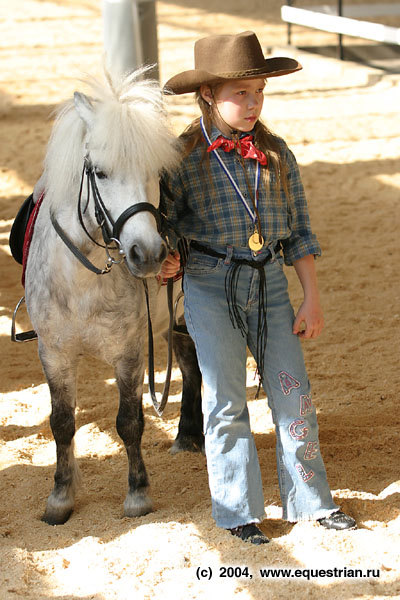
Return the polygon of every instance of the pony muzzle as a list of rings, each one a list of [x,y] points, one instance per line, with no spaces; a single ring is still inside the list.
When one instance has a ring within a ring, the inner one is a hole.
[[[144,276],[154,274],[158,274],[161,265],[167,257],[168,253],[168,247],[164,240],[159,235],[157,240],[150,246],[148,242],[143,244],[139,242],[132,245],[126,257],[128,264],[132,266],[135,271],[139,271]]]

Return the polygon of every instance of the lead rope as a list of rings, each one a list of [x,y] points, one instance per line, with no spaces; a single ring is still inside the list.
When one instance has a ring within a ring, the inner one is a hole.
[[[173,327],[173,278],[168,278],[167,283],[167,292],[169,319],[168,337],[167,338],[168,345],[167,366],[166,377],[160,402],[158,402],[155,391],[154,376],[154,349],[152,323],[151,321],[149,297],[147,281],[143,279],[146,300],[148,323],[148,379],[149,391],[153,406],[158,416],[162,416],[164,410],[167,403],[171,378],[172,366],[172,349]]]

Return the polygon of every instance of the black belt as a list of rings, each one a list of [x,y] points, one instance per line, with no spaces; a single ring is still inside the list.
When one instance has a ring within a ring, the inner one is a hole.
[[[257,269],[261,268],[268,262],[273,258],[272,254],[269,249],[263,260],[259,261],[231,257],[231,262],[242,265],[246,265]],[[195,240],[191,240],[190,247],[196,250],[201,253],[206,254],[213,257],[222,259],[226,259],[227,255],[218,252],[200,243]],[[274,248],[274,253],[279,252],[281,247],[280,242],[277,242]]]

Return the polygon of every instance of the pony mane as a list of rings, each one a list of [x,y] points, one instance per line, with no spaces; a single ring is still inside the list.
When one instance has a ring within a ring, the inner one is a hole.
[[[85,80],[91,91],[90,99],[94,113],[94,123],[89,133],[88,146],[102,152],[102,166],[110,176],[130,177],[141,181],[156,176],[164,169],[169,170],[179,162],[179,152],[175,137],[167,126],[167,118],[162,95],[158,82],[141,78],[147,68],[140,68],[116,84],[105,73],[105,83],[91,77]],[[83,166],[83,159],[86,152],[84,145],[86,133],[86,125],[79,116],[72,99],[64,103],[57,112],[53,129],[49,141],[44,165],[46,189],[54,202],[62,202],[79,184]]]

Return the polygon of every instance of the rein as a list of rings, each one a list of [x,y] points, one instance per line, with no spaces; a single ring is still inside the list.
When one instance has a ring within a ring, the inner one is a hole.
[[[126,221],[136,214],[145,211],[149,212],[155,217],[158,231],[161,231],[161,218],[157,209],[151,204],[147,202],[141,202],[127,208],[114,222],[102,199],[95,180],[95,170],[89,156],[85,156],[78,199],[78,217],[82,228],[91,241],[98,246],[105,248],[107,256],[105,267],[101,269],[95,266],[79,249],[72,241],[60,225],[54,214],[50,212],[51,222],[58,235],[64,243],[85,268],[98,275],[108,274],[114,264],[120,264],[126,256],[122,249],[119,238],[122,228]],[[167,374],[160,402],[156,399],[154,380],[154,354],[153,331],[150,313],[149,296],[147,282],[143,278],[146,302],[148,322],[148,371],[149,389],[153,406],[158,416],[162,416],[165,407],[167,403],[172,369],[172,341],[174,320],[173,301],[173,278],[168,278],[167,283],[167,293],[169,317],[168,340]],[[87,210],[90,199],[90,191],[92,195],[95,207],[95,214],[97,222],[102,231],[104,245],[95,240],[84,224],[83,215]],[[87,201],[82,213],[82,196],[85,173],[87,177]],[[119,260],[112,257],[110,250],[118,250]],[[117,246],[110,246],[113,242]]]
[[[145,292],[148,321],[148,380],[149,390],[153,406],[158,416],[162,416],[164,409],[167,404],[172,370],[172,342],[174,325],[173,304],[173,278],[168,278],[167,283],[167,294],[169,318],[169,323],[167,339],[168,346],[167,355],[167,370],[165,382],[160,402],[157,401],[155,392],[154,369],[154,350],[152,324],[151,322],[149,300],[148,288],[146,280],[143,281]]]

